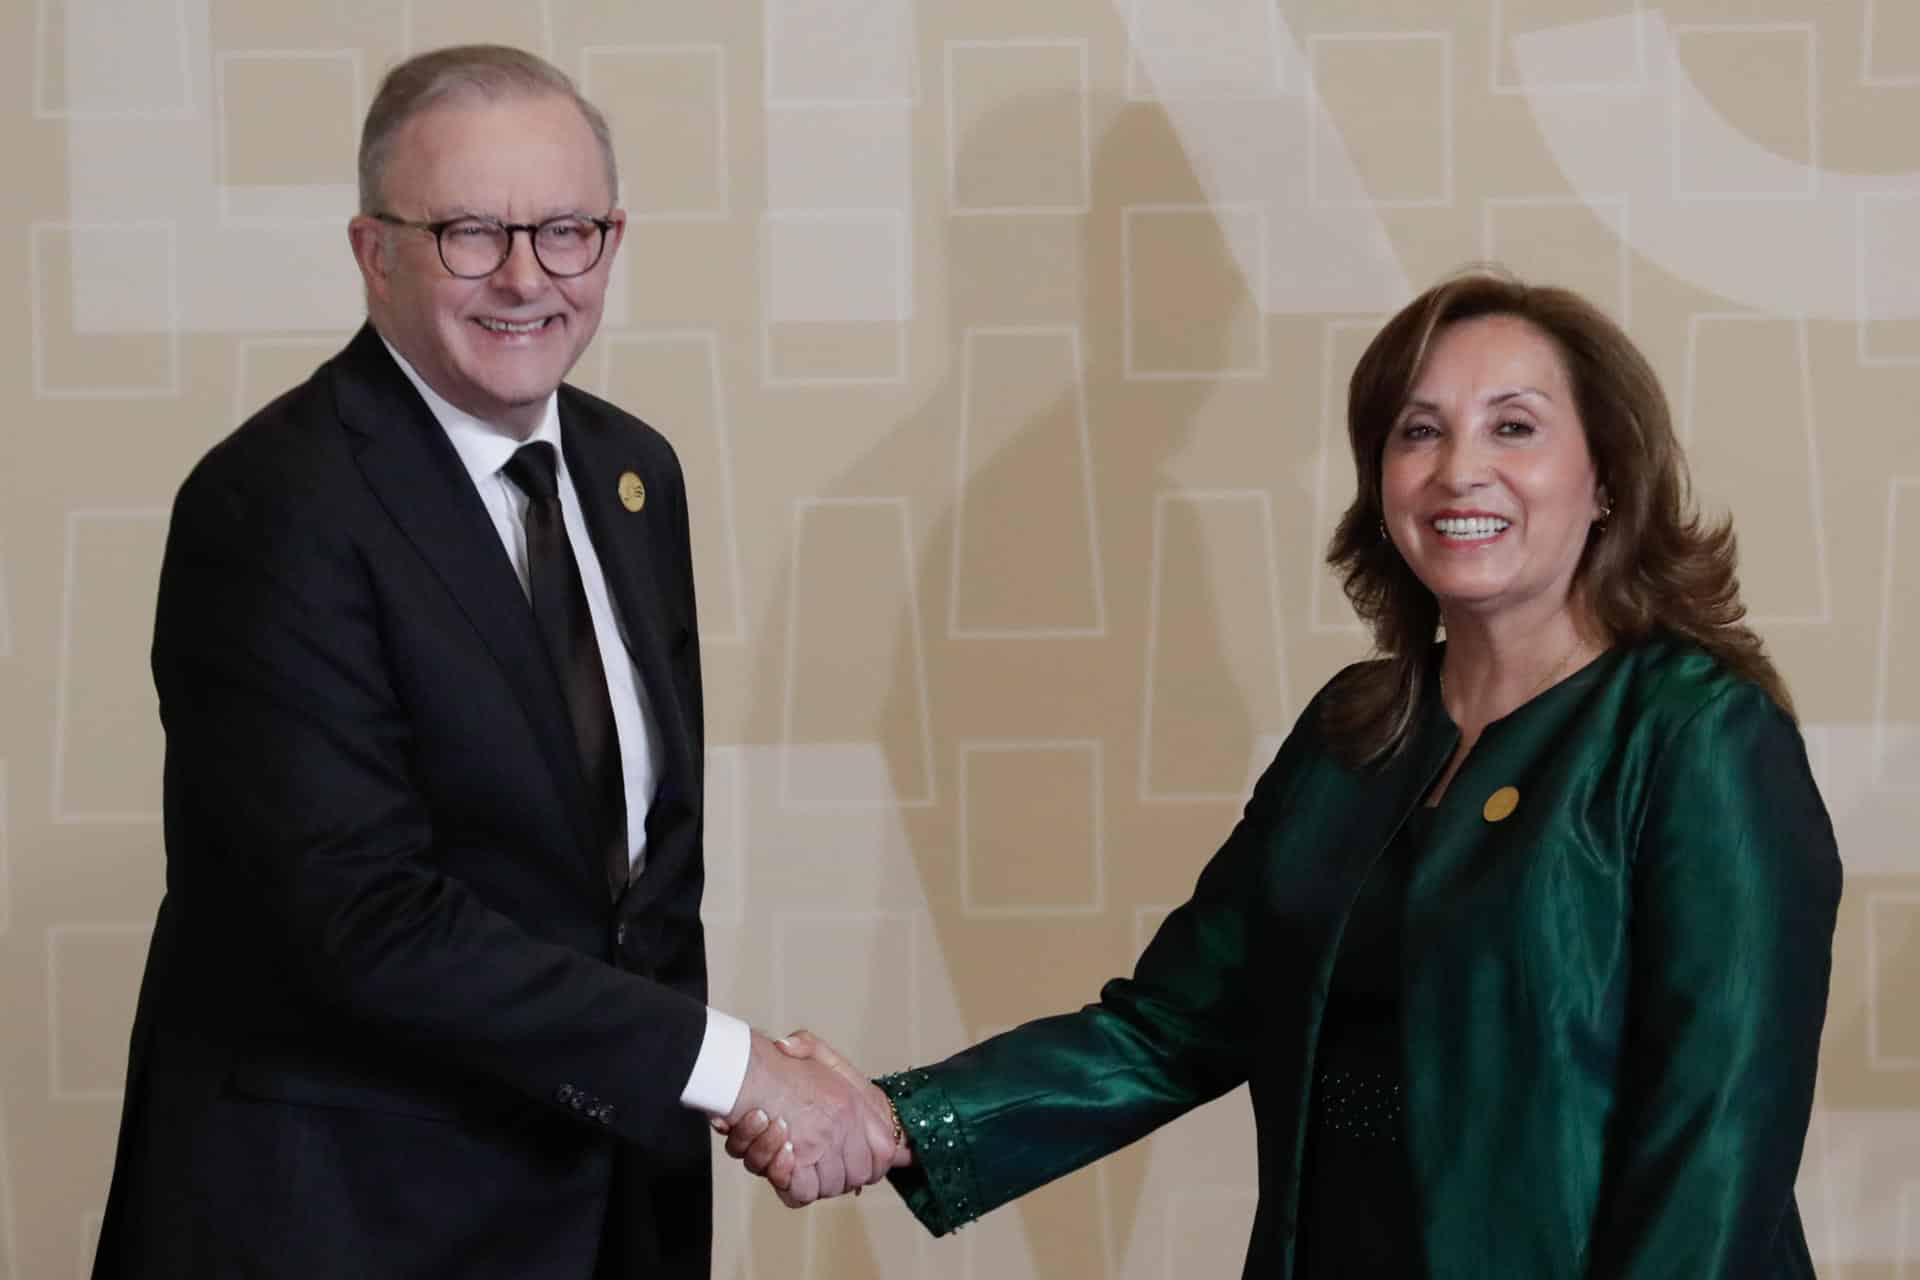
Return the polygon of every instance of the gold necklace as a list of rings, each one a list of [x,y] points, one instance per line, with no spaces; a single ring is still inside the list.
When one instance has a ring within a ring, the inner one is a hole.
[[[1524,705],[1551,685],[1566,671],[1585,646],[1578,636],[1563,656],[1515,705],[1514,709]],[[1439,689],[1444,703],[1446,695],[1446,686],[1443,667],[1438,674]]]

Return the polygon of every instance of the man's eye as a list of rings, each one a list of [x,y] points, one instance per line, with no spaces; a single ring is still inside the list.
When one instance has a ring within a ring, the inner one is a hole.
[[[487,238],[497,235],[497,228],[483,221],[470,220],[450,224],[442,234],[458,239],[471,238]]]
[[[591,225],[577,219],[544,223],[540,229],[542,238],[550,242],[560,243],[585,238]]]

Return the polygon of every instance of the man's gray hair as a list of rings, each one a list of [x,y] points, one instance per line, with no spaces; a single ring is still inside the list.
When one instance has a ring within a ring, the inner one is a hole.
[[[611,199],[618,199],[618,176],[610,130],[604,115],[581,95],[571,78],[558,68],[531,53],[505,46],[481,44],[449,47],[422,53],[398,64],[386,74],[372,102],[363,127],[358,154],[359,203],[362,214],[381,213],[384,176],[394,138],[408,121],[441,104],[464,98],[488,102],[552,94],[568,98],[580,109],[601,151]]]

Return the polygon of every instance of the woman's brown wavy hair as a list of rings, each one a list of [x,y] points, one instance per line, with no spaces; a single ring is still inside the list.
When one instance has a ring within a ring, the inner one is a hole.
[[[1786,687],[1744,618],[1736,574],[1736,544],[1730,520],[1705,521],[1694,507],[1686,464],[1673,430],[1669,404],[1650,365],[1622,330],[1591,303],[1568,289],[1527,284],[1495,268],[1475,268],[1437,284],[1392,317],[1361,357],[1349,385],[1348,427],[1358,489],[1332,537],[1327,555],[1359,617],[1369,626],[1380,661],[1355,670],[1331,690],[1322,705],[1322,727],[1335,751],[1357,766],[1389,758],[1406,739],[1430,675],[1428,659],[1441,619],[1438,604],[1382,532],[1381,478],[1383,449],[1437,334],[1450,325],[1489,314],[1523,319],[1552,340],[1561,354],[1599,481],[1612,505],[1609,516],[1591,529],[1571,586],[1613,644],[1631,642],[1660,630],[1693,640],[1733,672],[1759,684],[1790,715],[1793,709]]]

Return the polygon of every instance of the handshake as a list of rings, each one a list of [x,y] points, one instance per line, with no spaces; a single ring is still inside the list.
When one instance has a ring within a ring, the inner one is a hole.
[[[755,1174],[765,1177],[789,1207],[799,1207],[879,1182],[892,1169],[913,1163],[889,1098],[828,1045],[804,1030],[776,1042],[754,1032],[748,1068],[732,1113],[712,1120],[715,1131],[726,1137],[726,1152]]]

